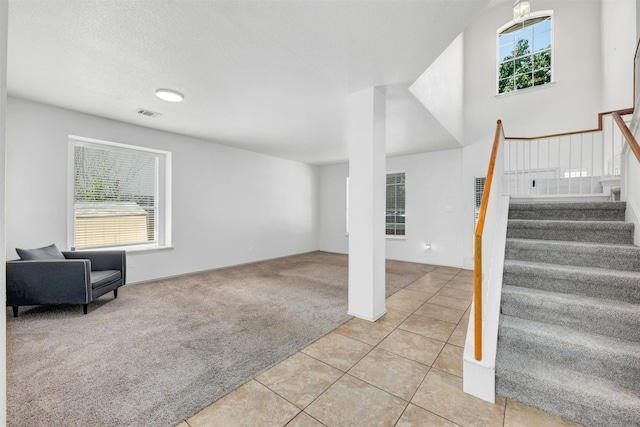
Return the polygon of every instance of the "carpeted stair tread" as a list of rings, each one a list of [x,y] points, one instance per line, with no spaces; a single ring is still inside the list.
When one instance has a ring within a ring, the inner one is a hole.
[[[509,219],[565,220],[592,221],[625,221],[625,216],[626,202],[620,202],[606,201],[604,202],[533,202],[511,203],[509,211]]]
[[[580,241],[585,242],[623,244],[633,244],[634,223],[615,221],[582,221],[560,220],[542,220],[510,219],[508,221],[507,238],[515,238],[545,240]]]
[[[503,284],[564,293],[573,293],[586,296],[617,300],[630,303],[640,304],[640,272],[624,271],[582,266],[578,267],[562,265],[514,260],[505,260],[504,267]]]
[[[629,271],[640,271],[640,247],[627,244],[610,244],[526,239],[506,238],[506,244],[505,259],[510,259],[533,262],[613,269]]]
[[[501,395],[545,410],[589,426],[624,427],[640,426],[640,392],[627,388],[608,379],[587,373],[580,372],[572,369],[560,367],[546,361],[524,356],[516,352],[501,351],[496,361],[496,392]]]
[[[629,388],[640,392],[640,342],[633,342],[623,339],[585,332],[557,325],[551,325],[511,316],[501,316],[499,333],[500,339],[498,344],[500,349],[520,353],[525,357],[530,357],[539,360],[545,360],[556,365],[606,377]]]
[[[640,283],[640,248],[633,245],[634,224],[625,222],[626,202],[566,202],[512,202],[509,211],[502,289],[501,309],[496,360],[496,392],[588,426],[640,426]]]
[[[564,294],[514,286],[504,285],[502,289],[502,295],[501,314],[513,316],[545,323],[573,328],[580,331],[589,332],[621,338],[632,341],[640,342],[640,305],[610,300],[570,294]]]

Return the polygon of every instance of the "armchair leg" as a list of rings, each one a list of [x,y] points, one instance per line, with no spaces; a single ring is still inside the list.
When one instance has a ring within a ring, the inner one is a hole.
[[[83,304],[83,311],[85,315],[87,314],[88,310],[88,304]]]
[[[13,311],[13,315],[14,317],[18,317],[18,314],[19,306],[14,306],[16,305],[12,306]]]
[[[114,298],[117,298],[118,293],[118,289],[114,289]]]

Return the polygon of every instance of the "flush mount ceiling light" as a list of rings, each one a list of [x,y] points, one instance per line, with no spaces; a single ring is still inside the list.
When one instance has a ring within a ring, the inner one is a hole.
[[[157,89],[155,93],[157,97],[163,100],[171,102],[181,102],[185,96],[179,92],[169,89]]]
[[[530,13],[530,2],[528,1],[516,0],[513,7],[513,19],[517,22],[521,21],[527,17]]]

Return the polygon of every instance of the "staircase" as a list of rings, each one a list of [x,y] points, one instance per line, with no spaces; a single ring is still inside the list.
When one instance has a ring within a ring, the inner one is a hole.
[[[633,245],[633,224],[625,223],[625,202],[551,203],[511,203],[509,211],[496,365],[496,393],[523,402],[588,426],[640,426],[640,248]]]

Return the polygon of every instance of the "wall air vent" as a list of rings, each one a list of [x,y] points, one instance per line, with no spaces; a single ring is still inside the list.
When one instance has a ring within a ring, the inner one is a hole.
[[[141,108],[140,108],[137,110],[138,114],[139,114],[150,117],[158,117],[162,115],[161,113],[156,112]]]

